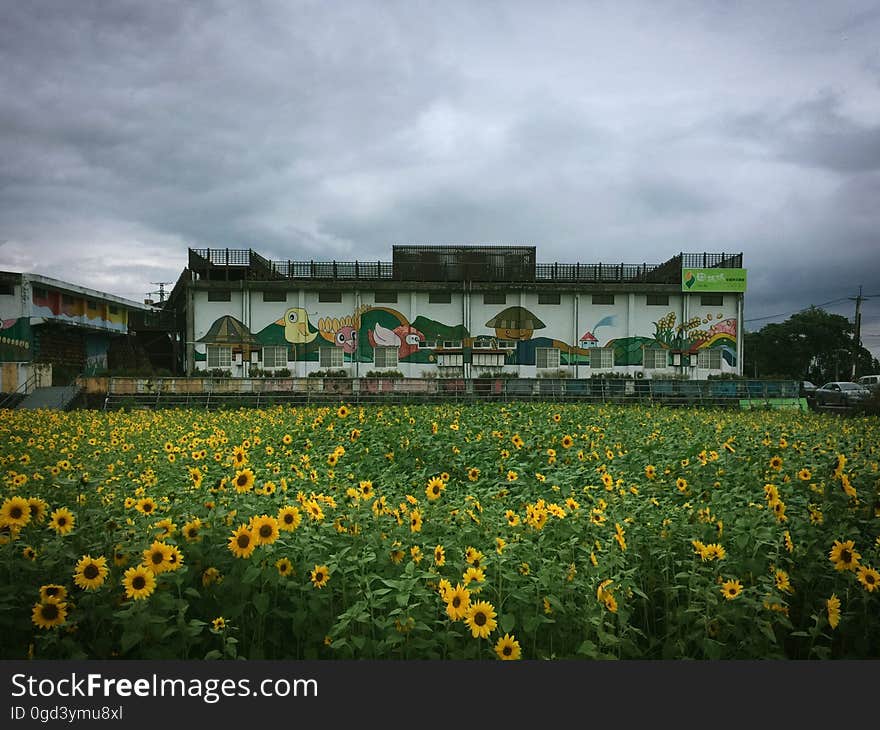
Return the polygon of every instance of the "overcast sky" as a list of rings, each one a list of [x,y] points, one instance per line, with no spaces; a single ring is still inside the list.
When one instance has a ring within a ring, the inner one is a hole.
[[[390,260],[392,244],[535,244],[539,261],[660,263],[678,252],[742,252],[750,281],[745,303],[749,330],[815,303],[853,319],[857,290],[880,295],[880,7],[873,1],[525,2],[363,2],[240,2],[0,0],[0,269],[44,274],[137,300],[180,276],[189,247],[249,248],[277,259]],[[880,296],[863,303],[864,344],[880,356]]]

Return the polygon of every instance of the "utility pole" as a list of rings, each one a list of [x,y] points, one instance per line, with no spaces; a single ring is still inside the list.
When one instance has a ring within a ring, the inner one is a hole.
[[[159,286],[158,292],[150,292],[153,293],[158,293],[160,298],[160,303],[164,303],[165,299],[165,285],[173,282],[149,282]]]
[[[856,375],[856,367],[857,357],[861,344],[860,335],[861,313],[861,304],[864,298],[862,295],[862,285],[860,285],[857,297],[848,299],[854,299],[856,303],[854,323],[852,361],[851,381],[855,381]]]

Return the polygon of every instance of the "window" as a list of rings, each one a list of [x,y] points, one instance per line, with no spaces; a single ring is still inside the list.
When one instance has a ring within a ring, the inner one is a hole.
[[[285,346],[267,346],[262,349],[263,363],[263,368],[283,368],[287,366],[287,354],[288,348]]]
[[[556,292],[557,293],[538,293],[538,304],[551,305],[559,305],[561,302],[561,297],[560,293]]]
[[[502,292],[485,292],[483,295],[483,304],[500,305],[506,304],[506,294]]]
[[[597,347],[590,349],[590,367],[595,369],[602,368],[610,368],[614,366],[614,353],[613,348],[601,348]]]
[[[88,311],[97,311],[98,307],[97,302],[92,300],[88,300],[87,303],[87,307]]]
[[[442,344],[443,348],[448,349],[458,349],[462,347],[462,343],[461,340],[444,340]]]
[[[213,301],[217,302],[222,301],[231,301],[231,290],[225,289],[208,289],[208,301]]]
[[[536,348],[536,364],[537,368],[558,368],[560,363],[560,352],[558,348]]]
[[[645,369],[653,369],[666,368],[668,365],[668,351],[661,348],[645,348],[644,351],[643,363]]]
[[[475,349],[495,349],[495,342],[491,338],[483,337],[479,337],[474,340],[473,347]]]
[[[207,366],[209,369],[220,368],[227,368],[231,367],[232,361],[232,350],[230,346],[211,345],[207,345]]]
[[[388,368],[397,367],[398,361],[398,348],[393,346],[388,346],[384,347],[376,347],[374,350],[374,360],[376,368]]]
[[[447,304],[451,303],[451,293],[447,292],[430,292],[428,299],[429,303],[436,304]]]
[[[318,294],[318,302],[342,302],[342,292],[338,290],[321,290]]]
[[[505,361],[505,357],[503,353],[496,353],[474,352],[472,355],[472,364],[477,367],[483,367],[500,368],[504,366]]]
[[[423,341],[419,341],[418,345],[419,349],[435,349],[437,346],[437,342],[438,341],[434,340],[427,339]]]
[[[344,360],[342,347],[340,348],[333,346],[335,347],[321,347],[319,355],[319,364],[321,368],[342,368]]]
[[[668,294],[646,294],[646,304],[650,306],[668,306],[669,302],[669,298]]]
[[[615,301],[615,298],[613,294],[592,294],[592,305],[614,305]]]
[[[10,282],[0,282],[0,295],[14,295],[14,285]]]
[[[262,293],[262,300],[265,302],[287,302],[287,292],[278,290],[264,290]]]
[[[374,303],[398,303],[398,292],[394,291],[389,291],[376,291],[374,294]]]
[[[502,339],[497,341],[497,345],[499,349],[508,349],[515,350],[517,346],[516,340],[513,340]]]
[[[449,366],[460,367],[463,365],[463,355],[460,353],[438,353],[437,365],[440,367],[451,367]]]
[[[118,315],[119,313],[119,307],[114,305],[109,305],[108,310],[110,315]]]
[[[698,351],[697,362],[697,366],[701,368],[721,370],[721,350],[718,348],[705,348]]]
[[[724,302],[724,298],[723,294],[701,294],[700,299],[700,304],[703,306],[723,306]]]

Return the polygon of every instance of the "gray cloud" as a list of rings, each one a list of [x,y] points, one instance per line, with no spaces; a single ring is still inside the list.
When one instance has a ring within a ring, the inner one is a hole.
[[[680,251],[743,251],[750,273],[747,318],[791,310],[853,294],[860,283],[878,282],[880,163],[880,15],[872,2],[768,4],[687,1],[664,4],[486,2],[337,4],[314,2],[34,2],[6,4],[0,36],[0,268],[37,271],[140,300],[159,281],[174,281],[186,262],[186,247],[250,247],[278,259],[388,259],[394,243],[525,243],[538,246],[539,260],[659,262]],[[880,334],[870,303],[864,324]]]

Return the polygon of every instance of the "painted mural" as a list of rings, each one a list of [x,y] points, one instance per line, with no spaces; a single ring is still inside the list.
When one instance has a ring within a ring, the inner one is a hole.
[[[55,290],[46,290],[44,294],[41,289],[34,287],[32,301],[31,316],[59,320],[70,324],[79,325],[85,324],[91,327],[124,333],[128,332],[128,312],[125,307],[108,304],[96,299],[94,308],[89,307],[86,299],[76,296],[66,296]]]
[[[289,346],[296,361],[319,361],[320,348],[331,346],[342,348],[344,362],[374,363],[374,350],[379,347],[396,347],[400,363],[435,364],[439,352],[450,349],[449,342],[465,351],[472,348],[476,339],[500,339],[516,343],[505,354],[505,365],[535,365],[537,348],[557,348],[560,352],[560,365],[589,365],[592,353],[597,347],[614,348],[614,366],[638,366],[642,364],[644,347],[659,347],[679,352],[694,354],[704,348],[719,348],[726,363],[735,367],[737,330],[736,318],[725,318],[719,313],[677,324],[675,312],[670,312],[654,323],[654,335],[602,339],[602,329],[613,330],[617,324],[615,314],[599,318],[574,344],[546,336],[535,337],[535,332],[548,326],[533,313],[522,306],[507,307],[485,322],[486,331],[476,335],[460,324],[450,325],[422,316],[410,322],[404,314],[392,308],[365,306],[343,317],[318,317],[299,307],[288,307],[280,318],[252,334],[244,324],[229,315],[218,318],[198,342],[209,344],[234,344],[247,351],[265,346]]]
[[[31,332],[29,318],[23,317],[0,320],[0,361],[29,361],[31,357]]]

